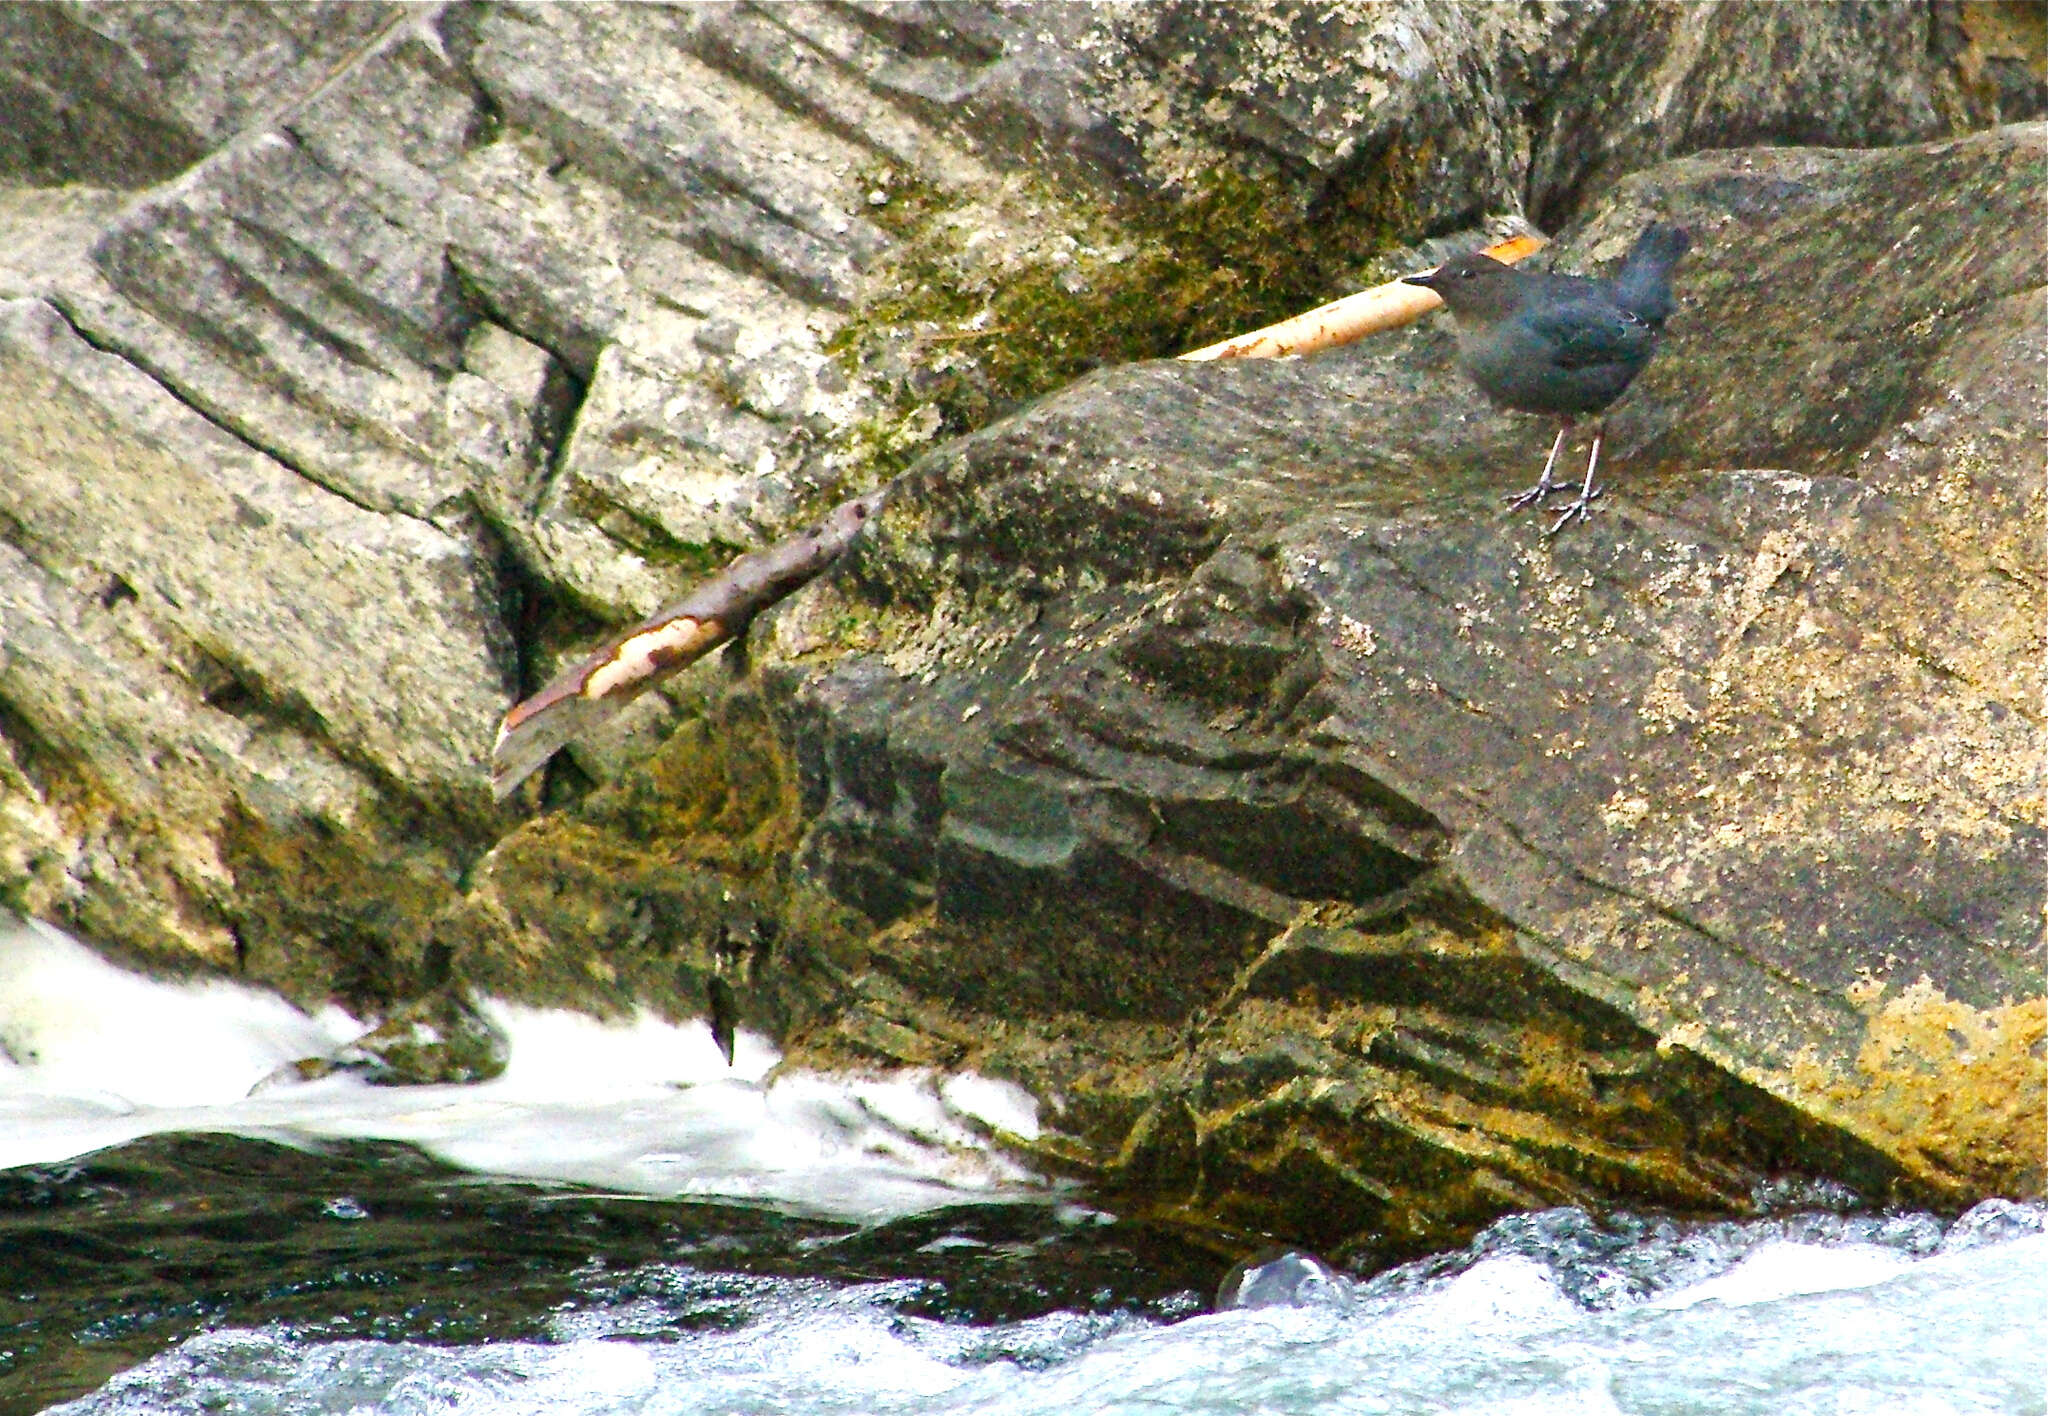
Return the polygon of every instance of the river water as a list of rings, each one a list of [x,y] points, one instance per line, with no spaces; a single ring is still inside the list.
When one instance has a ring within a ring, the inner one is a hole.
[[[1844,1212],[1824,1188],[1787,1191],[1782,1213],[1741,1223],[1559,1211],[1503,1219],[1464,1250],[1365,1277],[1286,1258],[1225,1281],[1235,1258],[1201,1235],[1118,1216],[1030,1173],[989,1145],[993,1131],[1031,1135],[1036,1115],[1021,1092],[982,1078],[849,1080],[781,1072],[765,1042],[744,1036],[731,1069],[702,1030],[640,1019],[626,1026],[493,1006],[514,1047],[505,1077],[477,1087],[372,1088],[344,1076],[250,1088],[290,1059],[326,1050],[356,1027],[338,1012],[310,1018],[250,989],[156,984],[118,972],[52,930],[0,922],[0,1413],[96,1413],[891,1413],[1731,1413],[1898,1416],[2048,1412],[2048,1207],[1992,1201],[1961,1217]]]

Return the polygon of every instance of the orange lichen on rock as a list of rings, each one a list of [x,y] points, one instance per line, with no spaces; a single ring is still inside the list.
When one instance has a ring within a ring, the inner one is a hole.
[[[1811,1063],[1798,1070],[1797,1085],[1815,1093],[1879,1145],[1909,1163],[1917,1155],[1925,1182],[1963,1194],[2004,1193],[2038,1195],[2048,1186],[2048,1011],[2048,999],[2033,997],[1982,1009],[1952,999],[1923,978],[1882,1003],[1882,988],[1862,994],[1868,1018],[1864,1038],[1849,1075]]]

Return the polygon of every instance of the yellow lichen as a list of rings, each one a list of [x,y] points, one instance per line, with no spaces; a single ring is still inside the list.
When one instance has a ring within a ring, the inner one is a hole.
[[[1981,1009],[1953,999],[1923,977],[1870,1012],[1859,1050],[1847,1071],[1807,1056],[1793,1068],[1793,1085],[1815,1109],[1834,1113],[1918,1172],[1916,1178],[1938,1190],[1967,1194],[1988,1192],[2038,1193],[2043,1185],[2048,1122],[2048,999],[2033,997]],[[1860,987],[1858,1003],[1875,1005],[1883,989]]]

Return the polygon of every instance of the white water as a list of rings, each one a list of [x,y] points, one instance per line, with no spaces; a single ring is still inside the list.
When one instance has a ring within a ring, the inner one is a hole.
[[[1292,1303],[1168,1319],[1062,1313],[993,1327],[937,1322],[900,1311],[916,1286],[744,1277],[655,1264],[625,1290],[593,1283],[554,1320],[553,1341],[452,1346],[304,1338],[284,1329],[214,1331],[189,1339],[58,1410],[68,1413],[463,1413],[467,1416],[1018,1413],[1271,1413],[1471,1413],[1475,1416],[2035,1416],[2048,1411],[2048,1210],[1991,1202],[1948,1228],[1930,1216],[1801,1216],[1717,1226],[1626,1220],[1605,1230],[1573,1210],[1502,1220],[1469,1250],[1356,1283],[1315,1274]],[[245,1093],[281,1063],[334,1048],[356,1029],[338,1012],[310,1018],[250,989],[153,984],[116,971],[52,929],[0,925],[0,1115],[0,1167],[55,1160],[162,1130],[223,1130],[303,1140],[331,1137],[405,1139],[454,1164],[498,1174],[565,1179],[651,1195],[730,1195],[865,1219],[974,1198],[1021,1198],[1049,1193],[988,1145],[992,1129],[1031,1134],[1030,1102],[1000,1083],[905,1074],[877,1081],[780,1073],[762,1040],[744,1035],[730,1071],[703,1029],[648,1021],[611,1029],[566,1015],[494,1007],[513,1044],[507,1074],[481,1086],[383,1089],[342,1077]],[[710,1306],[725,1322],[677,1322]]]
[[[1766,1239],[1728,1260],[1769,1226],[1728,1226],[1681,1257],[1652,1239],[1606,1259],[1608,1279],[1655,1280],[1658,1261],[1699,1267],[1713,1246],[1727,1267],[1711,1278],[1608,1304],[1587,1296],[1588,1265],[1566,1235],[1548,1235],[1549,1257],[1497,1252],[1452,1275],[1399,1271],[1310,1306],[1239,1309],[1166,1322],[1056,1314],[1020,1324],[970,1328],[901,1315],[889,1306],[904,1285],[843,1286],[668,1271],[654,1287],[681,1306],[722,1298],[736,1326],[657,1341],[635,1337],[662,1327],[662,1298],[563,1314],[555,1341],[456,1348],[377,1342],[305,1343],[282,1331],[226,1331],[195,1338],[60,1410],[72,1416],[175,1411],[465,1413],[469,1416],[719,1416],[792,1412],[861,1416],[1231,1413],[1469,1413],[1476,1416],[2019,1416],[2042,1411],[2048,1244],[2035,1210],[2018,1212],[2028,1236],[1974,1244],[2014,1218],[1996,1213],[1923,1257],[1873,1244]]]
[[[360,1025],[336,1008],[310,1018],[271,994],[225,982],[185,985],[154,982],[115,968],[52,927],[0,917],[0,1169],[65,1159],[158,1132],[215,1130],[303,1143],[331,1138],[407,1141],[453,1166],[496,1175],[562,1181],[649,1196],[729,1197],[872,1221],[967,1199],[1037,1196],[1045,1187],[988,1143],[996,1130],[1027,1138],[1037,1135],[1035,1104],[1016,1087],[970,1075],[939,1079],[914,1070],[876,1078],[831,1077],[780,1068],[772,1046],[742,1031],[729,1068],[703,1023],[672,1025],[644,1016],[627,1026],[608,1026],[578,1015],[485,1002],[482,1009],[511,1039],[509,1063],[500,1078],[469,1086],[378,1087],[341,1073],[315,1081],[252,1088],[288,1062],[329,1052],[359,1034]]]

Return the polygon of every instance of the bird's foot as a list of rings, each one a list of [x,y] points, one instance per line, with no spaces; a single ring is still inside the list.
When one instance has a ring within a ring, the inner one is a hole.
[[[1555,536],[1574,519],[1586,520],[1593,509],[1592,503],[1604,495],[1604,487],[1591,487],[1581,493],[1577,500],[1567,506],[1545,534],[1546,538]]]
[[[1517,510],[1532,504],[1541,505],[1548,496],[1556,492],[1569,490],[1569,484],[1552,481],[1547,475],[1533,486],[1506,498],[1508,510]]]

